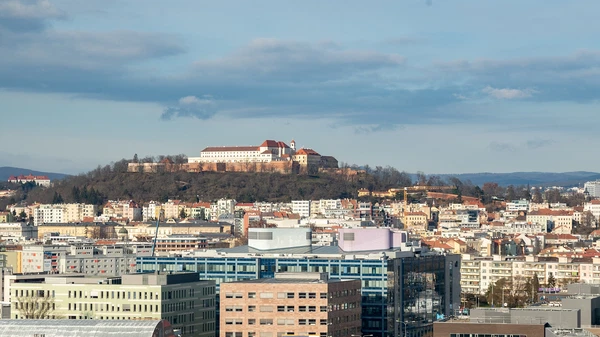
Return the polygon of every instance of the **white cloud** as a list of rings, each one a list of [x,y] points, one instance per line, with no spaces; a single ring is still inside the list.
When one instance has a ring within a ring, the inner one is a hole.
[[[512,99],[527,98],[531,96],[538,91],[531,89],[526,89],[520,90],[522,89],[499,88],[495,88],[488,86],[481,90],[484,93],[488,94],[488,95],[497,99]]]

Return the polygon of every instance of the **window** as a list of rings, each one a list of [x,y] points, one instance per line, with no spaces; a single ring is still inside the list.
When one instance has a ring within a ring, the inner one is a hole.
[[[327,312],[327,306],[320,306],[320,312]]]
[[[260,319],[260,325],[273,325],[273,319]]]
[[[328,324],[327,319],[320,319],[320,325],[326,325]]]
[[[308,296],[309,298],[314,299],[316,298],[316,293],[309,293]]]
[[[287,294],[287,298],[290,299],[296,298],[295,297],[293,292],[288,292]]]
[[[273,312],[273,306],[269,306],[271,305],[267,306],[260,306],[260,312]]]
[[[285,306],[277,306],[277,311],[280,312],[285,312]]]
[[[249,292],[248,294],[248,298],[256,298],[256,293],[254,292]]]
[[[248,319],[248,325],[255,325],[256,323],[256,319]]]
[[[260,294],[260,298],[273,298],[273,293],[271,292],[261,292]]]
[[[327,293],[320,293],[320,298],[323,299],[327,299]]]
[[[308,309],[309,312],[316,312],[316,306],[309,306]]]
[[[307,307],[305,306],[299,306],[298,309],[299,312],[305,312],[307,311]]]
[[[298,321],[298,325],[305,325],[307,324],[307,320],[305,319],[299,319]]]
[[[343,240],[346,241],[354,241],[355,239],[355,233],[343,233]]]
[[[303,299],[307,298],[307,294],[305,293],[298,293],[298,297],[302,299]]]

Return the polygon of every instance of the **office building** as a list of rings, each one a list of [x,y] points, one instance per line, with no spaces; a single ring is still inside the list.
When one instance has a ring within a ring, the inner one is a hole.
[[[91,336],[119,336],[142,337],[176,337],[173,329],[169,322],[165,320],[135,321],[121,321],[117,324],[103,320],[89,320],[67,321],[58,319],[48,320],[42,320],[32,319],[24,321],[24,320],[1,319],[0,322],[0,337],[68,337]]]
[[[300,335],[341,337],[359,335],[361,331],[361,282],[357,280],[329,280],[327,273],[276,273],[274,278],[269,278],[223,283],[220,290],[220,337],[278,337],[286,335]]]
[[[138,271],[170,270],[175,271],[181,270],[197,272],[201,278],[215,280],[218,288],[220,283],[245,280],[273,278],[276,272],[311,272],[328,273],[330,279],[352,279],[361,281],[362,303],[362,333],[377,336],[397,336],[403,328],[403,322],[408,322],[407,330],[411,336],[423,336],[432,334],[432,323],[440,317],[451,315],[460,305],[460,255],[445,255],[427,251],[421,245],[419,241],[409,241],[407,233],[386,228],[344,228],[339,230],[340,241],[334,246],[311,246],[311,231],[306,228],[287,229],[269,228],[250,228],[248,245],[225,249],[197,251],[190,255],[162,257],[138,257],[137,262]]]
[[[170,322],[174,329],[180,329],[183,336],[215,336],[215,281],[199,280],[198,273],[155,273],[153,274],[134,274],[111,278],[85,277],[46,277],[43,282],[19,282],[10,284],[11,317],[15,319],[48,318],[52,319],[83,320],[95,319],[106,320],[159,320],[164,319]]]

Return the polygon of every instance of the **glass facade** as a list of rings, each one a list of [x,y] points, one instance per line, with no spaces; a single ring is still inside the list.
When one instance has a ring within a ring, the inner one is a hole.
[[[442,314],[447,314],[449,298],[448,286],[454,284],[449,280],[446,265],[448,256],[436,255],[435,256],[373,259],[340,259],[320,257],[225,257],[137,257],[138,272],[169,271],[197,271],[202,279],[216,280],[218,290],[220,283],[247,279],[272,278],[276,272],[327,272],[332,279],[359,279],[362,284],[362,334],[373,334],[373,336],[398,336],[403,321],[407,321],[414,336],[424,336],[417,327],[422,326],[429,326]],[[450,255],[459,261],[460,256]],[[460,287],[459,279],[454,285]],[[461,291],[456,289],[457,295]]]

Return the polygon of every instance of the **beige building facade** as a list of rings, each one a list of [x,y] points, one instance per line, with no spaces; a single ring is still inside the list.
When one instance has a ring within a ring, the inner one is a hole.
[[[11,300],[11,319],[30,319],[31,311],[26,308],[32,305],[49,306],[50,308],[41,319],[72,319],[77,320],[86,319],[115,320],[154,320],[167,319],[175,329],[180,329],[183,336],[214,337],[216,328],[215,315],[215,281],[199,280],[197,273],[175,273],[173,274],[135,274],[114,278],[60,277],[47,277],[42,283],[13,283],[10,288]]]
[[[327,274],[315,273],[281,273],[270,279],[247,280],[220,284],[220,337],[277,337],[291,335],[298,335],[342,337],[361,334],[361,282],[357,280],[329,280]]]

